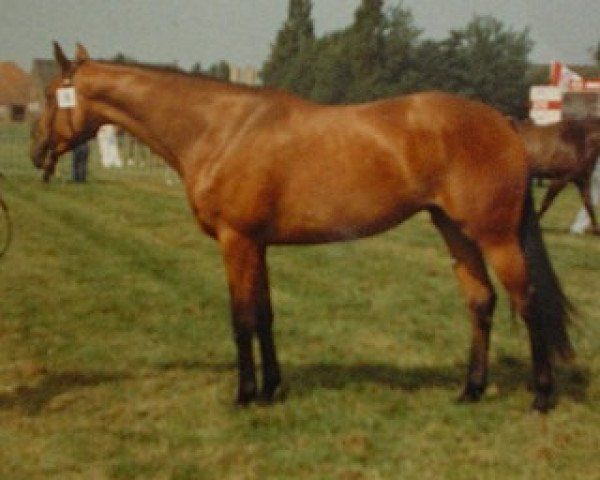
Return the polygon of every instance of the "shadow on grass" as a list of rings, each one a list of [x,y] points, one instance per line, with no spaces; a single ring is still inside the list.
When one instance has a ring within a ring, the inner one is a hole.
[[[591,373],[588,367],[580,365],[559,363],[555,367],[554,371],[556,384],[559,396],[570,397],[573,401],[581,403],[587,401],[587,391],[589,387],[591,379]],[[528,360],[523,359],[510,356],[501,356],[495,364],[490,367],[491,381],[496,382],[501,392],[505,391],[510,392],[522,387],[523,383],[528,382],[530,385],[531,375],[531,366]]]
[[[458,393],[464,380],[465,365],[450,365],[427,367],[402,367],[385,364],[356,364],[348,365],[328,363],[315,363],[304,365],[284,364],[284,378],[295,396],[306,395],[319,388],[342,390],[356,384],[377,384],[409,392],[430,388],[449,389]],[[0,410],[18,409],[31,416],[36,416],[57,396],[82,388],[91,388],[105,384],[135,379],[137,375],[123,372],[72,372],[47,373],[33,386],[18,386],[11,393],[0,394]],[[503,397],[522,387],[530,377],[530,367],[527,361],[514,357],[504,356],[490,366],[490,382],[498,386],[498,397]],[[586,402],[590,378],[589,368],[573,365],[561,365],[556,370],[556,379],[560,396],[566,396],[577,402]],[[154,365],[156,374],[172,370],[181,370],[235,375],[236,368],[234,364],[185,360]],[[147,371],[138,376],[147,376]]]
[[[458,394],[464,383],[467,365],[452,365],[425,367],[398,367],[387,364],[363,364],[349,365],[327,364],[313,364],[305,366],[288,366],[284,369],[287,373],[286,377],[293,391],[301,394],[319,388],[343,389],[352,384],[359,383],[374,383],[409,392],[432,388],[450,389]],[[507,356],[490,365],[490,384],[497,385],[499,397],[503,397],[527,385],[531,377],[530,364],[525,360]],[[590,370],[585,367],[570,365],[561,365],[556,368],[556,382],[560,396],[566,396],[577,402],[584,402],[587,397],[587,392],[590,382]]]
[[[35,386],[26,386],[22,385],[15,388],[11,393],[5,394],[0,394],[0,409],[19,409],[28,415],[33,416],[38,415],[49,402],[54,398],[60,395],[80,388],[93,387],[108,383],[118,382],[132,377],[125,373],[82,372],[64,372],[60,373],[46,373]]]
[[[342,390],[354,384],[364,384],[373,383],[408,392],[431,388],[440,388],[454,391],[458,394],[463,385],[467,368],[465,364],[446,365],[426,367],[404,367],[387,364],[357,364],[314,363],[305,365],[289,364],[282,365],[285,384],[289,385],[294,395],[305,395],[319,388]],[[497,385],[498,397],[504,397],[528,384],[531,378],[531,367],[528,360],[509,356],[502,356],[490,365],[490,384]],[[556,382],[560,396],[566,396],[577,402],[586,402],[591,375],[589,368],[578,365],[569,365],[559,364],[555,369]],[[167,371],[175,369],[205,371],[235,374],[236,368],[234,364],[216,363],[208,363],[190,360],[159,364],[156,368]]]

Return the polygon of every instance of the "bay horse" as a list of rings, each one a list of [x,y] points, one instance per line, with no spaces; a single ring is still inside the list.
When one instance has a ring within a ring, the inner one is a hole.
[[[569,359],[573,353],[566,326],[570,315],[568,303],[550,263],[533,209],[524,144],[507,119],[490,107],[446,93],[426,93],[358,105],[322,106],[278,90],[235,85],[201,76],[140,65],[127,65],[92,60],[84,47],[78,44],[74,61],[69,60],[56,42],[53,51],[61,72],[47,90],[47,105],[32,130],[31,156],[35,166],[50,173],[60,155],[94,136],[101,124],[114,123],[147,144],[179,173],[191,208],[201,229],[219,243],[227,275],[239,381],[236,400],[241,406],[256,400],[270,402],[281,399],[282,380],[273,337],[273,311],[270,296],[266,254],[268,245],[311,244],[350,240],[385,231],[421,211],[427,210],[455,260],[455,269],[472,321],[472,338],[466,383],[459,399],[474,402],[483,396],[487,380],[489,340],[496,297],[485,263],[487,259],[509,294],[512,305],[525,321],[530,339],[535,393],[532,407],[544,413],[554,405],[553,356]],[[253,348],[256,337],[260,348],[263,387],[258,390]]]
[[[549,178],[551,182],[545,195],[539,210],[540,217],[547,211],[553,201],[566,185],[571,182],[577,187],[586,210],[590,218],[593,233],[600,235],[600,231],[591,198],[591,178],[600,153],[600,119],[588,118],[579,120],[564,120],[555,124],[540,126],[530,120],[526,120],[515,124],[525,143],[531,176],[539,178]]]

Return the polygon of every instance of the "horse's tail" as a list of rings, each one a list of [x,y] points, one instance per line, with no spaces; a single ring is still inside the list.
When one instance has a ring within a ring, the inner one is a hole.
[[[519,233],[527,264],[531,291],[529,301],[529,320],[534,330],[543,338],[548,349],[562,358],[568,360],[574,358],[574,351],[568,335],[567,328],[573,308],[563,290],[552,266],[545,246],[543,241],[542,234],[534,207],[531,184],[528,184]]]

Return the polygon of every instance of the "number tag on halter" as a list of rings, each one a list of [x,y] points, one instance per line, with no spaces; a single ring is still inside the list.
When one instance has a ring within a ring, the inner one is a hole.
[[[76,92],[75,87],[63,87],[56,90],[56,96],[58,107],[62,109],[76,108]]]

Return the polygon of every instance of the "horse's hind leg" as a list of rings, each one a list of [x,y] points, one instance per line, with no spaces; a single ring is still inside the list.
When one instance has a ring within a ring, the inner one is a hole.
[[[548,209],[556,197],[564,188],[567,184],[569,180],[559,179],[554,179],[550,184],[543,199],[538,215],[540,219]]]
[[[489,339],[492,323],[492,317],[496,301],[496,297],[485,266],[480,250],[474,242],[461,233],[459,227],[443,213],[435,209],[431,214],[433,222],[441,233],[455,261],[454,267],[456,276],[465,296],[472,323],[472,339],[466,384],[462,393],[459,398],[460,401],[476,401],[480,399],[484,392],[487,382]]]
[[[517,238],[508,238],[503,240],[496,238],[483,244],[484,253],[492,265],[499,279],[508,292],[513,306],[524,320],[528,328],[533,366],[533,377],[535,396],[533,408],[542,412],[548,411],[552,405],[552,396],[554,392],[554,384],[552,370],[550,349],[542,322],[546,319],[537,317],[541,316],[540,312],[536,310],[531,301],[535,292],[530,284],[526,262],[522,248]]]
[[[592,228],[592,232],[596,234],[600,234],[600,230],[598,226],[597,219],[594,209],[591,196],[591,192],[590,177],[589,177],[576,181],[575,183],[579,191],[582,201],[587,212],[589,216]]]

